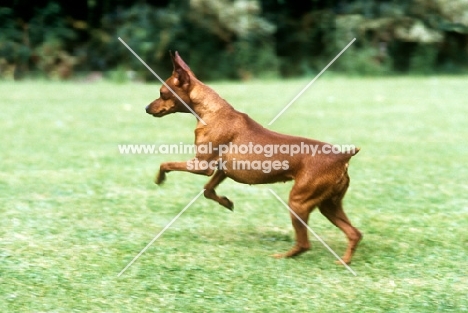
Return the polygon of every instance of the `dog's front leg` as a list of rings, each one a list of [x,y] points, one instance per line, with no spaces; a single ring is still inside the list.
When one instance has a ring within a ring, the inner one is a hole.
[[[173,171],[181,171],[188,172],[201,175],[210,176],[214,173],[214,169],[210,167],[207,168],[203,167],[201,168],[197,159],[195,159],[185,162],[168,162],[160,164],[160,169],[155,179],[155,183],[159,185],[163,183],[166,177],[166,173]]]
[[[231,201],[226,197],[225,196],[219,197],[216,193],[214,189],[215,188],[227,177],[225,173],[221,170],[217,170],[210,180],[204,187],[205,191],[204,192],[204,196],[209,199],[211,199],[217,202],[221,205],[232,211],[234,207],[234,205],[232,201]]]

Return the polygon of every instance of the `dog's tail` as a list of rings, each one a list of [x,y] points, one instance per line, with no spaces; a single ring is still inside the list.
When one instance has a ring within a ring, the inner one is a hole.
[[[351,157],[357,154],[360,150],[360,148],[359,147],[351,146],[350,148],[340,152],[342,153],[340,154],[345,155],[349,155],[347,156]]]
[[[344,164],[345,164],[346,168],[348,167],[348,164],[351,158],[352,157],[357,154],[360,150],[360,148],[354,146],[350,146],[340,152],[341,153],[336,154],[337,161],[338,160]]]
[[[339,155],[340,162],[344,162],[342,163],[344,166],[344,170],[343,175],[346,175],[349,165],[350,158],[357,154],[360,150],[360,149],[361,148],[352,146],[351,148],[346,150],[342,151]]]
[[[358,147],[353,148],[355,149],[351,149],[354,150],[352,154],[352,156],[356,155],[360,150],[360,148]]]

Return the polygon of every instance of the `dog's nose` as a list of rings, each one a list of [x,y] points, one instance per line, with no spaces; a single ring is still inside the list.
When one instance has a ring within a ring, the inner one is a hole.
[[[151,105],[147,105],[145,109],[146,113],[148,113],[150,106]]]

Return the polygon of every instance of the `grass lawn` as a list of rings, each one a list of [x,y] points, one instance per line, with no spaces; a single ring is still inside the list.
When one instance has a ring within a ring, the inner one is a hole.
[[[42,82],[0,83],[0,126],[1,139],[0,188],[0,312],[467,312],[468,206],[468,98],[467,77],[397,78],[346,78],[329,76],[321,78],[270,127],[274,130],[340,144],[356,144],[362,150],[350,163],[351,186],[345,199],[345,209],[352,222],[365,234],[351,265],[357,276],[334,264],[334,257],[311,235],[312,249],[298,258],[277,260],[271,254],[288,250],[295,241],[287,210],[266,189],[271,188],[286,200],[292,183],[250,187],[226,180],[218,189],[218,194],[228,196],[235,204],[234,213],[201,196],[120,278],[118,274],[200,191],[208,178],[184,173],[170,173],[164,186],[154,186],[153,178],[162,161],[190,159],[189,155],[120,155],[117,144],[192,143],[195,118],[188,114],[170,115],[158,120],[144,113],[145,106],[159,95],[159,85],[97,83],[93,84]],[[243,82],[210,84],[230,103],[265,125],[307,84],[308,80]],[[317,211],[311,215],[310,226],[341,256],[346,246],[345,236]]]

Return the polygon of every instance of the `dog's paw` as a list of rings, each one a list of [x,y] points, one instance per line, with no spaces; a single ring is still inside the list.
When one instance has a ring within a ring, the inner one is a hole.
[[[286,255],[281,253],[277,253],[270,256],[276,259],[281,259],[286,257]]]
[[[161,172],[160,170],[156,176],[155,180],[155,184],[160,185],[165,181],[166,177],[166,176],[165,172]]]
[[[300,246],[296,245],[290,250],[285,253],[280,254],[280,253],[272,255],[274,257],[278,259],[283,258],[292,258],[297,256],[309,250],[310,248],[310,246],[308,244],[304,246]]]
[[[234,203],[227,198],[227,197],[224,196],[220,198],[220,202],[219,203],[223,206],[232,211],[233,211],[234,207]]]
[[[341,261],[337,260],[336,259],[335,264],[344,266],[343,261],[346,265],[347,265],[351,264],[351,260],[346,260],[344,258],[342,263]]]

